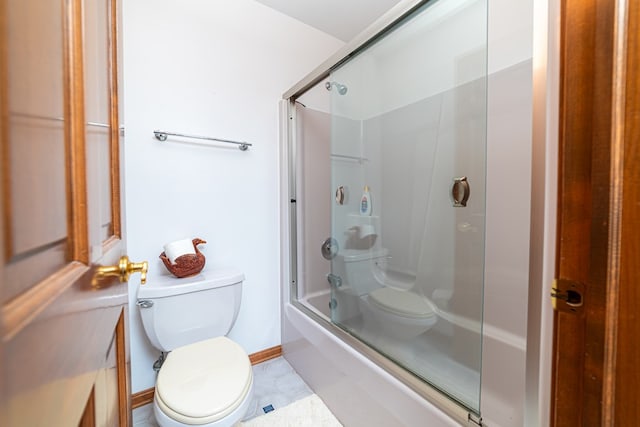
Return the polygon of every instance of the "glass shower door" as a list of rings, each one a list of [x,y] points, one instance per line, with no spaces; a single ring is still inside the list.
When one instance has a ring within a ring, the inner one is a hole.
[[[474,412],[479,414],[484,266],[487,37],[487,0],[442,0],[429,2],[332,72],[326,88],[331,91],[331,187],[332,191],[331,230],[333,239],[331,259],[331,321]]]

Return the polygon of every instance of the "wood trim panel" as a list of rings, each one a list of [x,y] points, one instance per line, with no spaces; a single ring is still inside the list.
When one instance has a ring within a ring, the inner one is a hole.
[[[631,425],[639,417],[636,390],[640,377],[637,367],[640,350],[636,343],[636,334],[640,333],[637,310],[640,295],[636,285],[640,277],[638,262],[640,226],[637,203],[640,184],[638,134],[640,115],[638,97],[639,36],[640,6],[627,0],[563,0],[561,24],[561,85],[560,152],[557,278],[582,282],[586,288],[583,315],[556,313],[554,317],[554,346],[551,425]]]
[[[84,83],[82,9],[82,0],[67,0],[65,15],[65,35],[64,57],[65,69],[65,93],[68,97],[65,101],[65,115],[67,122],[65,129],[65,136],[67,143],[67,159],[68,227],[70,260],[89,264],[88,216],[85,132]]]
[[[252,365],[254,365],[282,356],[282,345],[272,347],[250,355],[249,356]],[[132,403],[132,410],[139,407],[153,402],[154,396],[154,388],[150,388],[133,394],[131,399]]]
[[[7,36],[6,32],[7,24],[7,16],[5,0],[0,0],[0,167],[3,171],[0,171],[0,289],[0,302],[4,301],[5,260],[8,259],[9,249],[7,230],[8,229],[7,218],[8,213],[7,206],[8,200],[5,192],[8,188],[8,139],[8,82],[7,71],[8,67]],[[3,375],[0,397],[0,407],[6,408],[6,390],[4,375]],[[5,365],[5,345],[0,338],[0,373]],[[0,410],[0,425],[8,425],[8,416],[4,410]],[[0,313],[0,337],[4,336],[4,318]]]
[[[96,427],[96,414],[95,391],[95,386],[91,391],[86,405],[80,421],[78,427]]]
[[[626,47],[627,57],[625,81],[624,119],[624,149],[622,154],[623,198],[620,231],[621,236],[618,305],[616,348],[614,364],[615,368],[614,388],[612,393],[615,398],[615,412],[610,425],[622,426],[635,424],[640,416],[637,387],[640,382],[640,370],[637,365],[640,358],[640,346],[637,341],[640,334],[640,316],[638,309],[640,302],[640,267],[640,208],[637,203],[640,197],[640,73],[640,2],[633,0],[627,2],[627,33]]]
[[[620,258],[622,239],[621,231],[622,215],[623,191],[624,144],[625,136],[625,102],[627,46],[626,41],[627,24],[626,19],[626,2],[617,2],[613,17],[612,103],[611,144],[609,215],[607,286],[607,294],[605,312],[603,385],[602,398],[602,426],[615,426],[615,409],[616,355],[618,335],[618,320],[620,281]]]
[[[588,282],[588,269],[582,267],[589,264],[589,253],[590,237],[589,230],[591,203],[589,187],[590,183],[591,148],[589,144],[579,145],[575,141],[591,141],[592,75],[573,74],[573,68],[590,70],[593,62],[594,37],[587,37],[575,30],[593,26],[595,7],[581,7],[576,0],[564,0],[561,5],[560,66],[559,169],[558,201],[556,278],[569,278],[584,283]],[[580,413],[577,400],[570,395],[582,389],[584,357],[582,350],[584,343],[584,318],[556,312],[554,316],[554,349],[551,409],[551,424],[559,426],[570,425],[572,417]],[[562,353],[556,350],[563,347]]]
[[[2,336],[3,341],[6,342],[16,335],[21,329],[42,312],[59,296],[75,283],[75,281],[88,271],[90,268],[78,262],[72,262],[45,280],[37,284],[27,291],[10,301],[2,307],[2,316],[4,324],[4,328]]]
[[[119,418],[119,425],[123,427],[132,425],[131,413],[132,407],[130,388],[130,381],[128,357],[127,358],[128,351],[126,327],[127,322],[125,320],[127,316],[124,308],[121,313],[115,330],[116,336],[116,362],[118,381]]]
[[[110,130],[111,134],[110,138],[111,192],[111,206],[113,235],[116,237],[121,237],[122,229],[121,212],[120,145],[119,118],[119,109],[118,42],[118,0],[110,0],[109,5],[109,52],[110,102]]]
[[[2,196],[3,200],[2,213],[3,217],[0,225],[3,229],[4,236],[3,255],[5,260],[9,260],[12,255],[12,236],[10,224],[11,224],[10,185],[9,142],[9,119],[8,96],[8,71],[7,24],[7,18],[6,5],[4,0],[0,1],[0,37],[0,142],[0,165],[2,165],[0,174]]]

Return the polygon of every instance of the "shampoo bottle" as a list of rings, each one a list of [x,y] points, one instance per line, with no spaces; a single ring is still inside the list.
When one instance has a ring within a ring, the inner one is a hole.
[[[365,186],[364,189],[361,199],[360,204],[360,214],[364,216],[368,216],[371,215],[372,209],[371,202],[371,198],[368,186]]]

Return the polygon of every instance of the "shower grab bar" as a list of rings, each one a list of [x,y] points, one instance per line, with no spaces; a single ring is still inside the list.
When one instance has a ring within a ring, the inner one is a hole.
[[[246,151],[253,144],[242,141],[236,141],[218,138],[183,134],[163,131],[157,130],[152,131],[158,140],[163,142],[167,140],[168,136],[175,136],[194,139],[202,140],[213,141],[232,144],[238,145],[238,148],[242,151]]]

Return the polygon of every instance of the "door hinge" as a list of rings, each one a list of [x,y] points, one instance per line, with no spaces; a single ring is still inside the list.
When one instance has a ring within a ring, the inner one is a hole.
[[[470,413],[468,413],[468,426],[470,427],[474,427],[478,426],[482,427],[485,425],[482,423],[482,419],[480,416]]]
[[[577,314],[582,313],[584,305],[584,298],[585,286],[583,283],[566,279],[554,279],[552,286],[551,295],[550,293],[553,309],[556,311]]]

